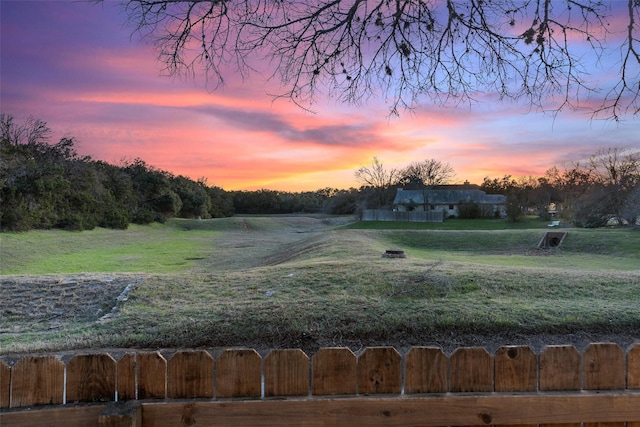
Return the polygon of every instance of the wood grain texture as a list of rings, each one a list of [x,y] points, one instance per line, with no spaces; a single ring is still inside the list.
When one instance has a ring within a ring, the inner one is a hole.
[[[117,388],[118,400],[132,400],[136,399],[136,353],[125,353],[117,362]]]
[[[401,393],[402,387],[402,357],[394,347],[369,347],[364,350],[357,360],[357,368],[358,394],[376,394]]]
[[[169,427],[189,425],[187,421],[197,421],[196,425],[225,426],[272,426],[341,427],[364,426],[370,427],[431,426],[447,426],[577,423],[587,420],[594,422],[617,422],[640,419],[640,394],[606,393],[601,394],[539,395],[442,396],[391,398],[374,397],[343,399],[258,400],[248,401],[151,403],[143,405],[143,416],[145,427]]]
[[[537,356],[529,346],[503,346],[497,350],[494,356],[494,390],[497,392],[532,392],[537,391],[538,384],[537,369]],[[527,424],[519,426],[524,427],[537,427],[537,424]],[[496,425],[496,427],[511,427],[516,425]]]
[[[40,407],[41,409],[8,412],[0,414],[0,426],[5,427],[86,427],[98,425],[98,418],[107,406],[103,404],[101,405],[81,405],[77,406],[73,405],[48,407]]]
[[[458,348],[451,354],[449,362],[450,374],[450,392],[488,392],[493,391],[493,367],[492,358],[485,348],[477,347],[471,347],[469,348]]]
[[[578,390],[581,388],[580,375],[581,355],[574,346],[548,346],[544,348],[539,357],[539,390],[544,391]]]
[[[281,350],[273,350],[265,357],[264,366],[264,393],[266,397],[273,396],[307,396],[309,393],[309,358],[301,349],[283,349]]]
[[[22,407],[26,406],[59,404],[63,403],[64,380],[64,363],[56,356],[45,356],[41,357],[28,357],[20,359],[12,368],[11,373],[12,384],[11,407]]]
[[[254,349],[234,349],[223,351],[216,361],[216,398],[261,397],[262,358]]]
[[[0,408],[8,408],[10,405],[11,377],[11,368],[4,360],[0,359]]]
[[[162,399],[166,397],[167,393],[167,360],[158,352],[142,352],[137,354],[138,390],[138,399]]]
[[[538,386],[537,369],[537,357],[533,350],[527,346],[503,346],[496,351],[494,358],[494,388],[496,392],[525,391],[536,391]]]
[[[66,392],[68,403],[81,402],[96,402],[115,401],[116,379],[116,362],[110,354],[102,354],[98,354],[76,355],[69,361],[66,368],[67,374]]]
[[[583,388],[589,390],[602,390],[625,389],[625,364],[623,351],[617,344],[609,343],[592,343],[586,349],[583,355],[584,383]],[[625,422],[611,423],[593,423],[585,422],[582,427],[625,427]]]
[[[412,347],[405,357],[405,393],[409,394],[424,393],[445,393],[448,389],[447,379],[448,359],[444,353],[440,348],[432,347]]]
[[[586,349],[583,356],[584,376],[584,384],[583,388],[587,390],[612,390],[625,388],[625,365],[624,354],[619,345],[611,343],[592,343]]]
[[[129,401],[125,402],[116,402],[109,405],[98,415],[97,425],[100,427],[142,427],[142,407],[140,403],[136,401]]]
[[[356,374],[357,370],[357,356],[348,348],[320,348],[312,358],[312,395],[327,395],[356,394],[357,388],[357,379]]]
[[[167,398],[213,398],[214,394],[214,359],[207,351],[191,351],[186,350],[175,353],[167,363]]]
[[[640,344],[635,344],[628,350],[627,355],[627,389],[632,389],[636,390],[640,389]]]

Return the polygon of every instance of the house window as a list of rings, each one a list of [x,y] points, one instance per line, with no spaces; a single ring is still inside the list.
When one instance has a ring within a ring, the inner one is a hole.
[[[433,210],[435,210],[435,205],[430,205],[430,209]]]
[[[453,210],[454,209],[454,205],[452,204],[449,205],[449,210]]]

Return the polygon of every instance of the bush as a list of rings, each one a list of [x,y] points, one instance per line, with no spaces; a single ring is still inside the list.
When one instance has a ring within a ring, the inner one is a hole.
[[[481,211],[479,206],[477,203],[469,202],[460,202],[458,206],[458,217],[462,219],[476,219],[481,218]]]

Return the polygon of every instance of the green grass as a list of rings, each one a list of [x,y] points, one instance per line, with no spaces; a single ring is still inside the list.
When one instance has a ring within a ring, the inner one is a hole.
[[[206,346],[303,347],[380,344],[413,345],[470,334],[482,337],[587,333],[632,334],[640,329],[640,233],[625,229],[582,230],[572,228],[561,248],[540,251],[535,246],[546,230],[546,223],[531,222],[528,228],[487,228],[499,221],[470,221],[451,231],[451,220],[434,229],[421,224],[346,224],[347,218],[275,216],[271,217],[248,216],[205,221],[171,220],[164,225],[135,226],[123,231],[97,229],[89,232],[36,231],[22,234],[2,234],[2,289],[19,282],[15,292],[30,293],[44,305],[43,289],[56,304],[64,305],[65,298],[56,299],[55,290],[78,293],[85,287],[97,286],[104,277],[121,278],[120,287],[140,279],[126,302],[118,304],[117,314],[107,319],[68,316],[64,321],[44,318],[34,323],[25,312],[12,311],[10,294],[0,302],[0,353],[91,347],[183,347]],[[403,259],[382,258],[382,252],[391,247],[404,249],[408,256]],[[96,307],[114,306],[115,282],[111,282],[109,301],[95,301]],[[78,279],[75,285],[64,285],[67,278]]]
[[[480,230],[529,229],[547,229],[548,221],[543,221],[534,216],[529,216],[516,222],[505,219],[448,219],[442,223],[412,222],[408,222],[400,221],[396,222],[384,221],[361,221],[350,224],[344,227],[350,229],[383,230],[403,230],[407,229],[420,230]]]
[[[210,241],[219,232],[212,230],[200,230],[196,233],[188,233],[174,226],[163,226],[156,224],[151,226],[132,225],[128,230],[97,229],[81,232],[70,232],[59,230],[39,231],[17,234],[4,233],[0,235],[2,252],[0,260],[0,273],[5,274],[38,274],[96,272],[146,272],[165,273],[187,271],[194,267],[194,261],[206,256]]]

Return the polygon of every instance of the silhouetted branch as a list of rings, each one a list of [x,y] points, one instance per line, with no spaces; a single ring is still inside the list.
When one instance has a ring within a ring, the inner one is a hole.
[[[594,116],[618,119],[625,113],[638,114],[640,67],[638,18],[640,1],[627,0],[628,28],[623,44],[616,47],[607,39],[612,2],[593,0],[422,0],[331,0],[309,1],[243,0],[186,1],[168,0],[122,0],[134,29],[155,42],[159,57],[168,74],[203,73],[214,89],[223,83],[225,74],[237,71],[245,78],[258,72],[281,83],[283,91],[273,96],[288,98],[305,109],[310,107],[321,92],[347,103],[358,104],[371,96],[384,96],[392,114],[415,106],[425,99],[437,104],[472,103],[495,92],[500,98],[522,101],[536,109],[557,111],[582,108],[581,100],[596,98],[600,105],[593,109]],[[612,82],[599,82],[590,78],[591,69],[613,50],[620,48],[619,79]]]

